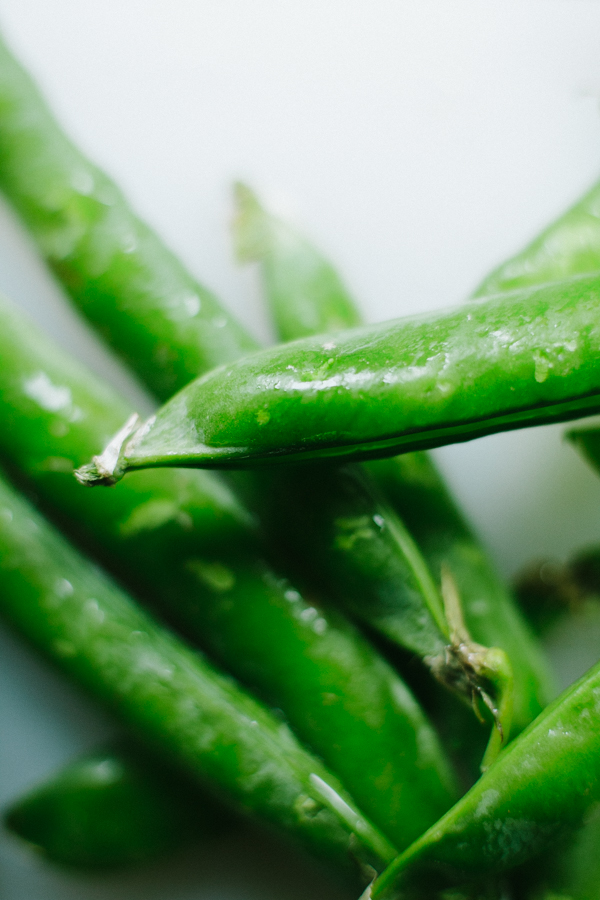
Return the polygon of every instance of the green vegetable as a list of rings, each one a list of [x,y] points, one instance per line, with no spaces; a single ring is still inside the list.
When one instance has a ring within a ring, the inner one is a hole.
[[[277,468],[275,498],[285,497],[284,504],[273,502],[273,515],[290,503],[295,481],[301,481],[301,488],[295,492],[297,516],[284,524],[280,514],[270,536],[284,545],[289,557],[302,549],[304,558],[334,569],[330,590],[337,585],[346,598],[354,598],[355,614],[369,615],[369,623],[408,647],[427,655],[427,646],[413,647],[405,640],[413,622],[402,607],[409,583],[406,574],[389,572],[395,561],[382,545],[392,528],[408,546],[407,556],[417,556],[404,526],[405,522],[439,585],[444,567],[450,571],[456,583],[469,632],[479,644],[504,648],[512,664],[515,682],[514,725],[519,732],[539,713],[553,692],[550,673],[513,600],[461,514],[430,457],[423,453],[412,453],[367,465],[389,504],[400,513],[402,520],[392,519],[392,527],[385,529],[389,509],[375,495],[364,468],[346,466],[342,472],[355,493],[348,492],[344,508],[339,501],[327,518],[328,487],[335,478],[333,467]],[[265,292],[282,340],[291,340],[317,332],[332,332],[359,323],[359,314],[344,284],[333,268],[311,244],[286,223],[268,213],[245,185],[236,185],[237,212],[233,234],[242,260],[258,260]],[[386,576],[370,582],[380,586],[382,621],[371,619],[373,599],[355,563],[366,557],[368,563],[372,557]],[[414,600],[416,617],[425,589]]]
[[[312,851],[348,872],[352,855],[378,868],[394,856],[394,848],[366,819],[335,778],[299,744],[287,727],[228,678],[214,670],[201,656],[158,625],[119,588],[85,558],[81,556],[23,499],[5,483],[0,483],[0,614],[37,648],[122,717],[140,735],[236,810],[263,820],[301,840]]]
[[[502,430],[574,418],[600,411],[600,377],[595,361],[600,349],[600,330],[597,313],[600,278],[587,276],[476,301],[464,308],[352,330],[334,336],[305,339],[261,352],[207,374],[181,391],[143,426],[130,420],[104,454],[79,474],[83,483],[114,483],[129,469],[157,466],[239,466],[324,458],[367,458],[469,439]]]
[[[221,833],[228,823],[226,814],[210,799],[186,780],[132,744],[122,742],[78,759],[13,804],[4,815],[4,825],[52,862],[79,868],[113,868],[152,859],[194,838],[206,838]]]
[[[233,326],[231,318],[216,308],[214,297],[205,305],[187,273],[131,213],[117,190],[72,146],[52,118],[34,86],[5,49],[0,49],[0,185],[22,216],[46,258],[82,310],[163,400],[198,374],[237,355],[241,356],[256,348]],[[441,633],[434,618],[443,619],[440,596],[423,566],[415,571],[411,559],[419,555],[414,546],[408,555],[400,545],[393,561],[401,576],[397,581],[408,605],[416,605],[419,618],[423,615],[421,592],[428,598],[434,615],[427,618],[429,637],[425,644],[407,640],[410,649],[437,657],[443,654],[448,637]],[[212,323],[218,311],[220,341],[215,343],[202,330]],[[134,236],[125,252],[121,246],[123,233]],[[77,186],[85,182],[91,191],[82,196]],[[109,208],[103,203],[107,193],[116,198]],[[398,543],[390,531],[388,553]],[[409,535],[401,534],[401,544],[411,545]],[[419,621],[411,627],[422,631]]]
[[[563,280],[573,275],[591,273],[600,269],[600,182],[598,182],[570,209],[555,221],[518,254],[501,265],[488,276],[477,289],[474,296],[478,297],[517,289],[552,281]]]
[[[122,399],[47,339],[4,300],[0,305],[0,395],[0,455],[33,486],[42,503],[129,586],[151,600],[232,673],[283,712],[299,737],[319,754],[396,845],[405,846],[450,806],[456,796],[447,764],[435,734],[403,682],[341,615],[305,598],[261,559],[248,515],[223,483],[211,473],[168,470],[140,473],[113,491],[83,491],[71,472],[129,412]]]
[[[113,185],[75,150],[57,126],[33,85],[11,57],[0,49],[0,184],[24,219],[49,263],[86,315],[107,335],[115,348],[131,362],[147,384],[163,398],[196,374],[253,348],[228,316],[219,312],[215,298],[201,296],[191,278],[128,209]],[[427,617],[420,594],[429,602],[430,612],[425,629],[413,614],[411,631],[428,631],[428,640],[417,645],[445,681],[454,683],[466,696],[489,689],[490,661],[485,662],[482,688],[465,653],[445,649],[450,636],[441,609],[441,600],[410,538],[389,512],[386,553],[391,555],[396,578],[394,587],[400,589],[410,610],[416,607],[417,618]],[[249,674],[254,684],[273,695],[273,670],[254,660],[239,664],[240,647],[228,652],[226,662],[240,675],[240,665],[257,669]],[[299,732],[336,768],[342,765],[346,773],[351,764],[343,749],[341,762],[330,760],[330,747],[304,731],[289,709],[290,700],[279,695],[269,697],[285,709]],[[196,576],[214,584],[226,584],[231,574],[228,562],[214,564],[201,559],[196,567]],[[142,519],[170,514],[158,500],[150,500]],[[389,623],[389,616],[378,611],[369,620]],[[367,784],[361,762],[356,764],[356,774]],[[225,638],[219,639],[216,649],[222,660]],[[275,645],[286,646],[276,635],[268,635]],[[404,643],[414,650],[416,645],[407,633]],[[252,633],[261,616],[256,608]],[[340,504],[345,502],[345,485],[341,486]],[[344,585],[338,585],[338,596],[345,595]],[[219,340],[212,340],[217,321]],[[504,729],[508,731],[508,714],[504,714]],[[370,790],[363,802],[372,803]]]
[[[600,663],[559,697],[508,747],[468,793],[437,823],[389,866],[363,896],[372,900],[417,900],[452,882],[460,883],[507,871],[537,854],[549,844],[568,836],[600,799],[600,731],[598,724],[600,685]]]
[[[257,348],[253,339],[235,322],[211,293],[197,283],[150,229],[134,216],[115,184],[76,149],[57,126],[31,79],[0,41],[0,187],[22,215],[49,264],[101,330],[110,330],[115,319],[118,323],[117,349],[124,357],[135,356],[147,382],[159,396],[167,396],[191,378],[227,360],[232,360]],[[132,321],[125,327],[120,320],[132,303],[143,309],[143,323]],[[173,352],[172,345],[185,341],[190,349],[185,357]]]

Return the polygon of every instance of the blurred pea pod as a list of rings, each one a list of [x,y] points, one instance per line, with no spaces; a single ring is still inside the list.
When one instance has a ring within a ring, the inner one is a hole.
[[[199,784],[242,814],[253,816],[294,837],[311,851],[351,875],[353,856],[378,869],[395,854],[394,848],[361,812],[333,775],[297,741],[285,724],[184,643],[156,623],[113,582],[79,553],[5,482],[0,482],[0,614],[25,638],[117,714],[140,736],[197,780]]]
[[[54,863],[83,869],[106,869],[151,860],[187,842],[209,838],[220,834],[233,823],[233,818],[225,812],[225,808],[181,775],[132,742],[122,741],[78,759],[12,804],[4,814],[4,824],[10,831],[29,843],[35,850]]]
[[[600,182],[598,182],[572,207],[549,226],[519,253],[505,262],[488,275],[473,294],[477,297],[509,291],[547,282],[561,280],[575,274],[591,273],[600,269]]]
[[[36,88],[4,48],[0,48],[0,185],[24,219],[44,255],[77,304],[161,399],[216,364],[247,353],[255,346],[219,305],[216,299],[198,286],[152,232],[134,216],[116,187],[75,149],[53,120]],[[479,647],[448,646],[457,629],[446,625],[439,593],[409,536],[389,511],[384,551],[396,584],[401,586],[404,604],[411,612],[411,628],[406,639],[411,649],[431,658],[433,669],[470,699],[473,691],[481,695],[495,711],[501,707],[505,732],[509,727],[508,701],[499,696],[508,682],[506,660]],[[216,566],[198,565],[196,576],[224,585],[230,576]],[[392,630],[385,596],[381,596],[374,618]],[[363,489],[343,482],[339,502],[345,505],[347,493]],[[262,677],[269,690],[275,679],[258,672],[255,677]],[[148,505],[159,518],[162,512],[153,500]],[[493,735],[492,750],[499,743],[499,732]],[[348,753],[338,764],[349,767]],[[318,752],[331,753],[320,744]],[[241,665],[228,659],[228,665]]]
[[[366,464],[383,495],[400,515],[439,584],[444,565],[452,574],[459,594],[467,626],[474,640],[484,645],[501,647],[508,654],[514,673],[514,728],[520,732],[547,703],[552,692],[552,679],[540,649],[516,607],[513,600],[451,496],[431,458],[426,453],[414,453]],[[353,300],[336,271],[318,250],[285,222],[269,214],[246,186],[236,185],[237,213],[234,225],[234,237],[240,259],[259,261],[264,290],[281,339],[287,341],[322,332],[334,332],[360,323],[360,317]],[[335,521],[337,528],[334,539],[336,547],[344,541],[374,545],[377,540],[377,510],[369,517],[360,505]],[[312,561],[319,552],[319,540],[309,540],[314,531],[303,527],[305,521],[296,519],[285,528],[273,528],[273,537],[283,539],[290,554],[299,546]],[[340,584],[347,596],[355,596],[357,612],[366,607],[364,586],[352,570]],[[398,621],[398,630],[406,627],[406,615],[399,603],[402,593],[389,594],[389,619]],[[280,481],[289,482],[298,477],[308,482],[315,471],[303,467],[298,476],[281,469]],[[315,504],[320,509],[323,494],[320,481]],[[308,493],[302,490],[298,494],[300,505]],[[363,478],[355,469],[354,479],[360,483]],[[330,469],[320,471],[326,480]]]
[[[256,343],[206,288],[198,284],[151,230],[133,214],[116,185],[73,146],[57,125],[31,79],[0,40],[0,187],[20,213],[50,266],[85,309],[86,315],[101,329],[114,335],[116,349],[127,359],[134,356],[146,382],[163,399],[202,371],[256,349]],[[127,313],[130,302],[143,309],[143,324],[133,321],[127,326]],[[190,349],[185,356],[172,349],[184,341]],[[116,321],[116,335],[111,331]]]

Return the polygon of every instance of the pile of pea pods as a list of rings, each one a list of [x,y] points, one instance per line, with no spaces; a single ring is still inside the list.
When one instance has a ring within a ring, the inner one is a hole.
[[[495,271],[462,307],[366,327],[337,272],[308,240],[266,210],[248,186],[237,184],[234,238],[238,257],[259,265],[265,296],[282,344],[263,350],[131,210],[116,185],[80,153],[63,133],[34,84],[4,46],[0,46],[0,186],[73,303],[164,405],[146,422],[111,388],[52,342],[6,299],[0,299],[0,615],[12,628],[115,715],[124,736],[73,763],[4,811],[5,826],[54,864],[90,871],[140,864],[192,841],[206,841],[245,820],[271,828],[316,857],[352,895],[381,900],[588,900],[600,897],[600,665],[552,702],[552,678],[536,635],[551,619],[569,615],[573,600],[599,592],[600,552],[588,551],[550,579],[532,573],[520,584],[521,605],[502,582],[426,450],[512,428],[572,420],[600,412],[600,184],[520,254]],[[578,427],[570,437],[592,465],[600,469],[600,429]]]

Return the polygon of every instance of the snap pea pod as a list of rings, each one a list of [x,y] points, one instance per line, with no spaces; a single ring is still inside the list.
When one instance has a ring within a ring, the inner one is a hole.
[[[148,226],[141,222],[132,212],[115,184],[73,146],[57,125],[31,80],[0,40],[0,186],[23,217],[50,266],[100,329],[111,330],[113,318],[120,320],[116,348],[126,359],[132,353],[138,360],[145,379],[160,396],[167,396],[197,374],[255,349],[256,344],[207,289],[198,284]],[[143,324],[133,320],[127,327],[120,321],[131,303],[143,311]],[[185,341],[191,349],[185,358],[170,348],[179,341]]]
[[[329,337],[308,338],[260,352],[216,370],[192,382],[143,425],[132,419],[107,450],[79,475],[84,483],[114,483],[129,469],[160,466],[236,467],[274,462],[297,462],[318,458],[365,459],[466,440],[494,432],[580,417],[600,410],[600,328],[597,315],[600,281],[597,275],[579,277],[480,300],[461,308],[352,330]]]
[[[600,270],[600,182],[597,182],[583,197],[516,255],[492,272],[477,289],[475,297]],[[567,611],[580,607],[593,596],[597,595],[600,582],[597,549],[591,548],[579,554],[564,567],[546,563],[533,566],[521,576],[518,586],[520,599],[534,623],[542,630]],[[572,900],[595,900],[600,882],[598,867],[600,840],[600,821],[596,814],[568,843],[566,849],[534,864],[534,887],[527,892],[528,900],[556,900],[560,897]],[[571,434],[572,440],[597,469],[600,465],[600,438],[594,429],[581,429]]]
[[[117,189],[73,148],[53,119],[31,81],[4,48],[0,49],[0,185],[25,221],[50,265],[83,311],[162,399],[214,364],[247,353],[253,346],[227,315],[218,313],[215,297],[206,298],[168,251],[129,211]],[[464,678],[465,665],[456,653],[446,653],[448,638],[435,621],[441,601],[424,565],[414,565],[418,552],[398,522],[396,528],[388,528],[386,553],[396,554],[393,562],[406,606],[414,609],[417,600],[419,618],[423,618],[421,595],[430,603],[426,654],[446,680],[467,685],[462,689],[471,697],[471,662],[465,664],[470,676]],[[227,580],[229,574],[204,566],[201,577]],[[385,601],[375,615],[379,623],[392,629]],[[421,655],[423,624],[412,617]],[[405,631],[405,640],[413,650],[416,644]],[[216,327],[220,336],[218,340],[211,338]],[[349,767],[348,756],[344,752],[344,767]],[[260,671],[264,681],[274,682]],[[156,511],[155,500],[148,503]]]
[[[404,847],[450,806],[456,796],[449,767],[433,730],[401,679],[341,615],[306,599],[261,559],[248,514],[214,473],[169,470],[140,473],[113,491],[83,491],[71,472],[130,411],[122,399],[45,337],[7,301],[0,301],[0,455],[32,485],[39,500],[87,547],[132,588],[152,600],[164,614],[270,704],[281,709],[298,735],[335,771],[393,843]]]
[[[213,326],[216,299],[212,297],[208,306],[196,290],[189,275],[130,212],[119,192],[71,144],[54,120],[31,81],[4,47],[0,48],[0,186],[27,224],[43,254],[84,313],[132,365],[150,388],[163,400],[198,375],[235,355],[242,356],[255,348],[222,310],[218,312],[218,342],[198,330]],[[435,588],[423,572],[414,572],[401,552],[397,559],[407,604],[421,603],[420,590],[431,596],[431,606],[442,605]],[[432,657],[441,654],[446,643],[432,619],[428,646]],[[128,235],[131,239],[125,251],[121,245]],[[402,536],[405,543],[410,543],[409,535]],[[84,182],[88,192],[79,190]],[[114,202],[106,206],[106,196]]]
[[[232,822],[224,810],[192,783],[131,742],[122,742],[81,757],[12,804],[4,814],[5,827],[28,843],[48,860],[66,866],[88,869],[109,869],[153,859],[193,839],[205,839],[221,833]]]
[[[485,278],[474,293],[476,297],[509,291],[545,282],[564,279],[575,274],[591,273],[600,269],[600,182],[598,182],[575,204],[547,228],[519,253],[501,265]]]
[[[599,663],[547,708],[500,756],[469,792],[435,825],[390,865],[365,893],[365,900],[415,900],[453,882],[473,881],[506,871],[538,854],[541,850],[571,833],[600,799],[600,730],[599,725],[600,667]]]
[[[396,510],[416,541],[438,583],[443,565],[451,571],[458,589],[468,629],[475,641],[487,646],[499,646],[507,652],[514,671],[513,723],[516,731],[522,730],[544,707],[552,694],[552,679],[542,654],[508,591],[457,506],[430,457],[422,452],[370,463],[367,467],[375,478],[383,496]],[[352,298],[336,271],[314,246],[286,223],[268,212],[248,187],[239,183],[236,187],[237,210],[234,225],[234,238],[240,260],[259,260],[264,291],[281,339],[288,341],[315,333],[336,331],[359,323],[360,316]],[[352,517],[346,509],[335,543],[355,541],[377,542],[376,528],[359,504]],[[299,545],[312,532],[295,521],[292,525],[294,545]],[[321,542],[315,541],[304,548],[313,561]],[[288,541],[289,526],[277,529],[280,539]],[[290,478],[289,469],[281,467],[280,479],[285,483]],[[407,627],[406,616],[397,615],[398,627]],[[316,502],[322,504],[323,492],[319,481]],[[355,590],[364,596],[363,584],[357,583]],[[303,467],[305,482],[309,480],[308,469]],[[299,491],[300,504],[308,492]],[[354,468],[356,481],[362,480]],[[392,610],[395,597],[389,600]]]
[[[87,559],[79,554],[21,497],[5,483],[0,483],[0,613],[19,633],[120,716],[156,748],[198,780],[200,784],[239,811],[258,818],[295,836],[314,852],[348,872],[352,853],[378,868],[395,853],[391,845],[360,812],[349,795],[317,759],[301,747],[288,728],[259,703],[182,642],[160,626]]]

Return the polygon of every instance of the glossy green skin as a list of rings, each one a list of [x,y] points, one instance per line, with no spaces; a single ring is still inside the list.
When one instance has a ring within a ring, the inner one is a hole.
[[[159,396],[166,397],[197,374],[256,349],[256,343],[233,319],[210,292],[197,283],[151,230],[134,215],[114,183],[87,160],[69,141],[54,120],[33,82],[0,42],[0,188],[20,213],[49,264],[87,315],[102,330],[115,335],[112,323],[117,322],[115,347],[127,359],[136,358],[146,381]],[[185,357],[171,349],[184,342],[189,349]],[[122,319],[133,308],[140,318]]]
[[[423,451],[367,464],[383,496],[402,519],[395,519],[395,529],[413,536],[436,581],[440,584],[442,563],[448,566],[457,583],[467,624],[473,639],[486,646],[499,646],[507,652],[514,668],[514,731],[520,731],[541,711],[553,693],[551,675],[539,649],[511,596],[461,514],[430,457]],[[331,265],[316,248],[284,222],[269,214],[246,186],[236,186],[238,205],[234,234],[241,259],[259,261],[265,294],[281,340],[289,341],[314,333],[331,332],[360,323],[360,317],[352,297]],[[405,634],[414,618],[404,613],[405,594],[394,572],[410,587],[411,577],[399,571],[398,562],[385,552],[385,527],[377,528],[376,521],[385,522],[385,508],[369,487],[366,470],[348,466],[344,480],[356,489],[341,512],[335,507],[325,536],[326,519],[321,515],[319,539],[309,543],[310,527],[293,527],[293,541],[301,546],[312,565],[320,546],[327,545],[334,565],[341,546],[352,543],[352,556],[333,573],[346,597],[357,596],[356,606],[364,610],[365,587],[356,568],[373,547],[374,564],[380,567],[377,583],[383,615],[384,634],[400,630]],[[326,501],[322,482],[332,480],[332,467],[301,468],[297,475],[282,466],[278,471],[279,483],[296,479],[310,483],[310,472],[321,479],[311,492],[314,497],[312,515],[317,518]],[[393,615],[395,602],[401,606],[400,615]],[[300,499],[308,494],[306,488],[297,492]],[[277,532],[285,538],[288,532],[281,527]],[[414,602],[423,605],[415,591]]]
[[[534,856],[549,844],[568,834],[600,800],[600,663],[554,702],[506,750],[470,791],[435,825],[393,863],[365,895],[373,900],[402,900],[423,897],[423,892],[446,884],[485,877],[490,874],[506,871]]]
[[[263,351],[198,378],[173,398],[125,444],[119,466],[122,470],[152,466],[240,466],[323,458],[369,458],[465,440],[503,430],[576,418],[600,410],[600,327],[598,317],[600,277],[575,278],[471,303],[468,307],[361,328],[328,337],[309,338]]]
[[[301,747],[288,728],[265,708],[149,616],[99,570],[77,552],[23,499],[5,483],[0,485],[0,613],[12,626],[60,667],[127,721],[138,733],[227,803],[299,838],[309,849],[345,869],[351,853],[363,854],[378,867],[393,855],[393,848],[355,806],[354,802],[322,764]]]
[[[556,280],[562,280],[572,275],[590,273],[600,269],[600,182],[592,187],[577,203],[546,229],[518,254],[501,265],[488,276],[477,289],[474,296],[478,297],[503,292]]]
[[[121,743],[76,760],[12,805],[4,814],[4,825],[49,860],[60,865],[86,869],[109,869],[151,860],[194,838],[205,838],[222,833],[228,818],[218,806],[198,789],[133,745]]]
[[[306,600],[290,584],[276,575],[259,556],[247,514],[222,482],[211,473],[177,470],[140,473],[110,491],[86,491],[73,479],[72,468],[100,447],[107,436],[129,412],[120,398],[37,331],[32,324],[4,301],[0,306],[0,396],[0,455],[25,476],[43,504],[126,583],[159,605],[162,611],[270,704],[282,710],[299,737],[320,755],[397,847],[407,845],[453,803],[455,793],[448,766],[432,729],[400,678],[341,615]]]

